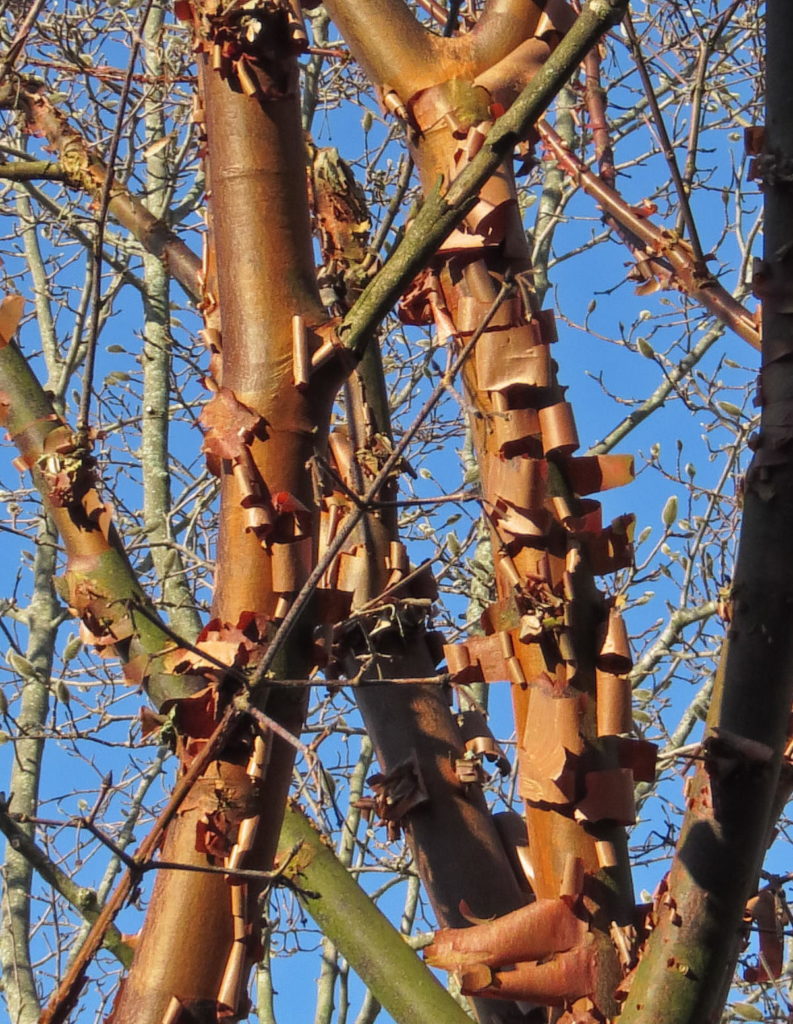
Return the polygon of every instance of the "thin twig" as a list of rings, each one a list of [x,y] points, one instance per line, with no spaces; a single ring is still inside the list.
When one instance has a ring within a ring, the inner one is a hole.
[[[51,859],[32,837],[19,827],[17,815],[8,812],[8,805],[0,797],[0,829],[7,839],[9,846],[22,856],[44,881],[63,897],[89,923],[95,920],[99,912],[99,899],[95,890],[79,885],[56,864]],[[124,942],[121,932],[110,924],[103,943],[128,967],[132,956],[131,948]],[[57,826],[62,826],[63,822],[58,821]]]
[[[702,41],[692,92],[686,159],[682,177],[683,186],[688,196],[692,186],[696,167],[699,138],[702,126],[701,114],[704,90],[708,75],[708,63],[717,42],[738,7],[745,0],[735,0],[719,20],[710,37]],[[678,233],[682,232],[685,221],[685,207],[681,204],[675,229]]]
[[[0,66],[0,86],[13,68],[18,58],[23,51],[27,42],[27,39],[47,0],[34,0],[26,15],[13,38],[6,56]]]
[[[658,101],[653,88],[631,17],[630,11],[626,10],[624,25],[630,45],[632,55],[635,60],[662,149],[663,154],[668,166],[678,197],[681,214],[688,231],[690,244],[693,250],[696,262],[702,264],[704,261],[704,255],[690,205],[688,191],[683,180],[676,160],[672,143],[669,137]]]
[[[82,447],[88,448],[90,409],[96,351],[98,340],[102,302],[101,292],[104,238],[114,181],[114,170],[120,144],[126,105],[131,91],[134,68],[142,42],[143,30],[154,0],[148,0],[143,12],[139,32],[135,33],[130,50],[128,69],[118,101],[118,112],[110,144],[107,161],[107,171],[102,184],[95,232],[93,257],[94,269],[90,317],[87,338],[82,390],[76,426],[78,440]]]
[[[760,336],[752,316],[707,270],[705,264],[698,262],[693,247],[673,234],[658,227],[646,216],[640,216],[621,195],[588,169],[565,145],[562,139],[546,121],[542,120],[536,124],[542,138],[563,168],[587,194],[593,197],[611,222],[616,222],[622,230],[620,234],[626,233],[650,253],[657,254],[656,260],[662,258],[671,275],[681,288],[753,347],[759,350]]]

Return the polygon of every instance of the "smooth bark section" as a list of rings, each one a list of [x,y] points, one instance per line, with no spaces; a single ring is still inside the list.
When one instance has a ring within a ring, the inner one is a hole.
[[[292,805],[285,815],[279,846],[279,859],[285,859],[293,846],[300,844],[295,860],[295,881],[304,891],[300,900],[327,937],[331,939],[368,988],[399,1024],[423,1024],[434,1021],[450,1024],[470,1024],[470,1018],[444,989],[407,943],[340,863],[301,811]]]
[[[360,0],[350,3],[345,0],[330,0],[325,6],[333,21],[372,82],[381,87],[384,93],[394,91],[403,101],[417,90],[431,85],[435,80],[433,71],[434,39],[430,32],[420,24],[403,0]]]
[[[765,184],[765,257],[754,283],[763,300],[762,416],[758,447],[747,476],[741,537],[732,595],[731,621],[703,744],[705,759],[688,789],[687,812],[667,889],[658,908],[658,923],[649,940],[620,1019],[621,1024],[700,1024],[718,1021],[738,954],[742,913],[756,883],[768,837],[793,694],[793,581],[789,569],[793,559],[793,455],[788,424],[793,406],[793,315],[789,298],[793,285],[787,247],[793,230],[793,194],[789,180],[776,170],[793,162],[793,112],[789,100],[793,84],[793,53],[790,42],[788,5],[778,0],[767,4],[767,111],[763,155],[758,164]]]
[[[329,0],[326,7],[347,43],[372,81],[380,87],[385,95],[395,94],[403,103],[416,93],[452,77],[473,78],[508,57],[534,35],[546,7],[555,13],[564,6],[551,0],[546,4],[528,0],[501,0],[488,3],[480,19],[471,31],[455,37],[442,37],[431,33],[419,23],[402,0],[360,0],[352,4],[344,0]],[[563,15],[564,28],[568,27],[570,19]],[[539,52],[545,44],[533,43]]]
[[[313,376],[310,388],[302,393],[293,384],[292,316],[301,315],[309,325],[326,320],[316,287],[306,188],[306,165],[297,92],[284,98],[263,100],[237,93],[216,73],[204,67],[205,109],[212,191],[210,195],[222,320],[223,386],[231,389],[238,400],[265,418],[269,438],[250,447],[254,462],[270,493],[287,492],[310,508],[314,502],[310,475],[304,467],[327,433],[331,403],[338,381],[329,375]],[[246,529],[245,512],[230,466],[224,466],[221,477],[222,489],[217,571],[213,611],[222,621],[235,623],[241,611],[272,611],[274,556],[287,561],[296,586],[277,588],[296,592],[308,574],[306,544],[274,545],[275,556],[265,551],[257,536]],[[281,671],[285,677],[300,677],[305,671]]]

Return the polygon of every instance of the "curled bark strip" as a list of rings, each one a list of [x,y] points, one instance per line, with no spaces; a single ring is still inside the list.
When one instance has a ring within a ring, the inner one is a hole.
[[[546,963],[518,963],[510,971],[493,971],[485,965],[478,965],[476,969],[461,972],[461,991],[467,995],[477,995],[489,998],[529,1001],[554,1006],[562,1006],[594,992],[596,965],[594,945],[588,944],[572,950],[560,953]]]
[[[493,814],[493,821],[516,878],[523,891],[529,896],[532,892],[533,870],[527,830],[525,820],[515,811],[505,811]]]
[[[632,694],[630,680],[624,676],[620,676],[596,669],[597,719],[597,731],[599,736],[616,735],[630,732],[633,727],[632,708]]]
[[[759,934],[760,962],[757,967],[748,967],[744,973],[744,980],[753,984],[770,981],[780,977],[784,964],[784,933],[778,913],[776,893],[767,887],[747,902],[745,918],[756,925]]]
[[[201,414],[201,421],[206,433],[202,450],[210,456],[220,459],[234,460],[242,457],[242,449],[249,446],[255,436],[261,436],[264,429],[264,422],[261,416],[239,401],[229,388],[221,387],[205,406]]]
[[[566,900],[542,899],[491,921],[462,929],[442,929],[436,933],[433,943],[425,949],[425,955],[429,965],[452,971],[462,970],[473,965],[484,965],[493,968],[544,958],[554,953],[570,950],[579,943],[586,931],[586,923],[575,914]]]
[[[630,644],[624,619],[620,611],[613,604],[609,609],[609,614],[601,634],[597,659],[597,666],[604,672],[616,675],[623,675],[630,671],[633,665],[630,648]]]
[[[559,460],[571,488],[577,495],[586,495],[626,485],[634,479],[634,461],[632,455],[615,454],[617,455],[585,456]]]
[[[633,772],[629,769],[618,768],[587,773],[584,777],[585,796],[577,802],[574,814],[576,820],[592,822],[611,821],[627,826],[635,823],[634,783]]]
[[[377,814],[380,822],[387,824],[390,841],[399,837],[401,818],[427,802],[429,797],[423,781],[417,756],[415,752],[411,757],[388,772],[375,774],[368,781],[375,791],[374,798],[361,798],[356,805],[362,809],[367,817],[373,811]]]
[[[510,769],[510,763],[492,732],[482,711],[475,710],[468,710],[458,715],[457,720],[466,749],[476,755],[484,756],[487,760],[495,762],[501,774],[507,774]]]

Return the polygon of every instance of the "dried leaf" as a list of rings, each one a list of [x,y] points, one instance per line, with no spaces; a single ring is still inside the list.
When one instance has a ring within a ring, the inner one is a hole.
[[[166,716],[156,714],[148,706],[144,705],[139,710],[139,717],[141,728],[141,737],[144,739],[160,729],[167,720]]]
[[[733,1012],[743,1019],[751,1021],[765,1021],[765,1014],[755,1005],[743,1002],[734,1004],[731,1008]]]

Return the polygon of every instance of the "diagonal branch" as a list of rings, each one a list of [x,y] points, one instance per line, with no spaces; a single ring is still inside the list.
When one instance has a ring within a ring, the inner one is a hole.
[[[0,88],[0,109],[17,109],[23,113],[28,129],[34,134],[44,136],[49,144],[57,153],[69,185],[84,189],[98,201],[104,190],[108,172],[105,163],[94,154],[80,133],[69,125],[66,118],[53,105],[46,94],[46,88],[35,79],[11,76]],[[161,220],[156,217],[115,178],[110,186],[109,212],[150,252],[163,258],[173,276],[193,296],[198,290],[195,256],[180,238]]]
[[[399,1024],[408,1024],[415,1021],[442,1021],[446,1024],[470,1024],[470,1018],[437,981],[400,934],[359,886],[299,809],[293,805],[287,809],[279,843],[279,860],[298,843],[300,847],[292,868],[301,887],[316,891],[301,896],[301,901],[323,931],[353,967],[370,990]]]
[[[709,272],[704,261],[698,260],[692,247],[674,232],[659,228],[646,216],[629,205],[620,194],[587,168],[565,145],[562,139],[546,121],[540,121],[537,126],[541,137],[563,168],[584,191],[595,199],[603,211],[609,224],[616,224],[620,233],[634,253],[638,248],[641,260],[660,266],[664,278],[671,278],[671,283],[688,294],[755,348],[759,350],[760,340],[753,316]]]
[[[157,707],[168,700],[198,691],[207,684],[201,675],[179,675],[167,671],[163,658],[174,647],[167,630],[161,627],[158,615],[141,589],[106,505],[99,495],[93,460],[57,413],[50,398],[42,388],[15,343],[10,340],[21,312],[21,298],[9,297],[0,306],[0,416],[20,454],[18,466],[29,470],[46,508],[61,537],[67,553],[67,567],[64,581],[69,604],[80,614],[93,642],[108,654],[112,649],[121,658],[128,681],[144,686]]]
[[[93,923],[99,915],[96,891],[79,885],[51,860],[44,850],[9,815],[7,805],[0,800],[0,828],[12,848],[27,860],[41,878],[73,906],[87,922]],[[132,950],[115,925],[109,925],[102,944],[114,954],[125,967],[129,967],[132,960]]]

